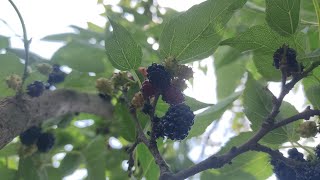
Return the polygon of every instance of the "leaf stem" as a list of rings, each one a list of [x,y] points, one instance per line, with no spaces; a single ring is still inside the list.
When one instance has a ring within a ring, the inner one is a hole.
[[[133,77],[138,83],[140,88],[142,87],[142,84],[138,76],[135,71],[136,70],[130,70],[130,72]]]
[[[23,40],[25,51],[25,63],[24,70],[22,78],[22,83],[19,90],[18,89],[18,94],[20,94],[22,93],[23,85],[28,75],[27,69],[29,61],[29,48],[30,42],[27,37],[27,32],[25,24],[22,16],[19,10],[12,0],[8,0],[16,12],[16,13],[18,16],[22,27],[23,33]]]
[[[310,156],[312,156],[312,158],[315,158],[315,154],[307,148],[302,145],[298,142],[293,142],[296,144],[301,148],[305,150],[305,151],[309,153]]]

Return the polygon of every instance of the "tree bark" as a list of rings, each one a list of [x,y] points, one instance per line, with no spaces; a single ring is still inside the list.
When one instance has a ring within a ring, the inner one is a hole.
[[[113,107],[110,102],[104,100],[97,95],[82,93],[71,90],[63,90],[47,91],[39,97],[33,98],[27,95],[9,97],[0,100],[0,150],[14,138],[32,126],[37,125],[49,119],[49,118],[58,117],[70,113],[82,112],[94,114],[103,117],[107,120],[110,120],[112,115]]]

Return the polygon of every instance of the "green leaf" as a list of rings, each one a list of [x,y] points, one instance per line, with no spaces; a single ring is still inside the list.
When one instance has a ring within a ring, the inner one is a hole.
[[[152,155],[148,149],[144,144],[139,144],[137,148],[137,152],[138,160],[140,161],[143,171],[143,176],[146,177],[147,180],[158,179],[158,178],[160,174],[159,168],[155,162],[155,161]]]
[[[285,37],[281,36],[270,29],[268,26],[264,25],[257,25],[250,28],[246,31],[242,33],[235,37],[227,39],[221,42],[220,45],[227,45],[235,48],[242,52],[251,50],[252,51],[258,51],[264,53],[274,53],[278,48],[284,44],[287,44],[298,51],[298,55],[301,55],[301,49],[299,40],[300,36],[295,36]],[[269,58],[272,59],[272,56]]]
[[[0,49],[6,48],[10,46],[9,38],[4,36],[0,35]]]
[[[272,93],[265,86],[259,82],[254,80],[250,74],[249,74],[245,89],[243,95],[243,101],[244,111],[247,117],[251,122],[251,127],[254,132],[258,131],[261,127],[262,124],[265,120],[271,111],[273,106],[272,100],[274,97]],[[277,146],[285,142],[290,141],[296,141],[297,137],[294,134],[294,130],[295,124],[290,125],[286,126],[274,130],[269,133],[261,140],[265,143],[270,144]],[[276,118],[276,121],[278,121],[296,114],[298,113],[296,109],[293,106],[286,102],[283,102],[283,106],[280,110],[280,112]]]
[[[157,103],[156,110],[155,114],[159,117],[164,116],[167,111],[169,107],[169,104],[168,104],[161,99],[163,98],[159,98],[158,102]]]
[[[89,74],[75,71],[72,71],[71,73],[67,75],[64,82],[60,84],[58,84],[58,88],[72,89],[75,90],[83,92],[89,92],[93,93],[97,92],[96,87],[95,89],[95,84],[97,77],[95,76],[89,76]]]
[[[10,169],[6,167],[0,165],[0,169],[1,179],[6,180],[10,180],[17,179],[17,171],[13,169]]]
[[[5,156],[9,156],[16,155],[18,151],[19,145],[18,143],[10,143],[4,147],[0,150],[0,156],[7,157]]]
[[[212,54],[217,47],[222,37],[224,27],[235,11],[240,8],[245,4],[246,0],[225,0],[221,1],[206,1],[198,5],[193,6],[188,10],[180,15],[170,20],[165,26],[161,35],[159,43],[160,45],[160,53],[163,59],[167,57],[174,57],[182,63],[190,62],[207,57]]]
[[[232,93],[233,93],[238,85],[239,85],[244,74],[246,69],[246,61],[249,57],[241,55],[238,51],[233,48],[227,47],[219,47],[217,51],[214,56],[215,57],[214,62],[216,76],[217,82],[217,96],[219,100],[220,100],[227,97]]]
[[[142,51],[140,47],[134,40],[131,35],[124,27],[109,19],[110,22],[112,26],[113,30],[112,36],[106,39],[105,42],[105,47],[108,58],[111,62],[113,66],[114,67],[120,70],[128,70],[137,69],[141,63],[142,57]]]
[[[316,109],[320,109],[320,85],[315,85],[313,86],[312,86],[306,90],[306,95],[308,99],[314,107]]]
[[[86,161],[86,167],[88,172],[88,176],[87,179],[90,180],[105,180],[105,169],[106,171],[105,164],[105,153],[106,149],[105,142],[104,138],[101,136],[97,136],[90,142],[84,150],[83,153],[84,156]]]
[[[9,53],[5,54],[0,54],[0,92],[1,90],[0,97],[3,97],[10,96],[14,95],[14,91],[11,89],[9,89],[5,81],[6,77],[7,77],[13,74],[21,75],[23,73],[23,69],[24,67],[17,56],[13,54]]]
[[[239,134],[234,137],[233,137],[227,142],[228,143],[224,145],[218,153],[218,154],[222,154],[226,153],[231,150],[232,147],[237,147],[246,142],[252,137],[253,137],[255,133],[251,131],[249,132],[243,132]]]
[[[201,135],[212,122],[220,118],[222,115],[235,100],[240,96],[241,92],[236,92],[231,95],[223,100],[217,103],[217,104],[210,107],[208,109],[201,113],[196,115],[195,118],[195,122],[190,131],[189,134],[188,138]]]
[[[59,168],[62,175],[65,176],[72,174],[79,166],[82,162],[82,157],[80,153],[78,152],[70,152],[68,153],[67,153],[63,160],[61,162]]]
[[[36,163],[32,157],[34,156],[30,156],[26,158],[20,158],[19,161],[18,173],[20,178],[26,180],[40,180],[40,176],[38,172],[38,168],[36,167]]]
[[[281,81],[280,75],[280,71],[277,70],[272,66],[273,62],[273,54],[278,48],[284,44],[288,44],[292,48],[296,49],[298,56],[298,60],[304,56],[304,52],[301,46],[301,34],[293,36],[285,37],[281,36],[273,31],[266,25],[258,25],[253,27],[233,38],[228,39],[221,42],[220,45],[228,45],[237,49],[242,52],[245,51],[254,51],[254,58],[253,56],[254,63],[258,71],[265,79],[273,81]]]
[[[218,69],[223,67],[224,66],[232,63],[238,60],[238,59],[241,55],[241,53],[237,50],[233,48],[225,46],[220,46],[214,54],[214,61],[215,69],[218,70]]]
[[[231,64],[225,66],[217,70],[216,71],[217,83],[216,88],[217,86],[217,96],[219,100],[220,100],[227,97],[235,91],[235,90],[241,82],[241,80],[246,70],[246,64],[243,59],[243,61],[238,61]]]
[[[74,39],[80,38],[78,34],[70,33],[62,33],[60,34],[49,35],[42,38],[41,40],[53,42],[69,42],[73,40]]]
[[[212,174],[205,174],[206,180],[209,177],[219,179],[230,179],[245,180],[249,179],[256,180],[260,179],[263,180],[268,178],[272,173],[272,169],[270,165],[268,155],[264,153],[248,152],[238,156],[233,160],[231,165],[226,165],[220,169],[208,171]],[[253,137],[255,133],[251,131],[252,132],[243,132],[229,140],[226,145],[222,147],[218,154],[222,154],[226,153],[231,150],[232,147],[237,147],[242,144],[248,141],[252,137]],[[259,169],[259,171],[256,170]]]
[[[212,174],[206,174],[205,173],[204,178],[201,177],[201,179],[219,179],[234,180],[234,179],[239,180],[264,180],[271,176],[273,172],[269,160],[269,156],[265,153],[251,152],[247,152],[238,156],[232,160],[232,164],[228,164],[219,169],[215,170],[213,170],[207,171]]]
[[[82,72],[92,72],[99,73],[104,71],[106,67],[105,66],[106,57],[102,45],[101,47],[96,45],[76,42],[72,42],[62,47],[57,51],[54,54],[51,60],[54,64],[55,63],[62,65],[65,65],[70,66],[69,67]]]
[[[45,167],[46,173],[47,171],[47,175],[49,178],[49,180],[59,180],[63,179],[63,175],[61,173],[58,168],[55,168],[51,166],[47,166],[49,167]]]
[[[285,126],[282,126],[281,129],[283,129],[285,132],[287,137],[290,142],[295,142],[299,140],[300,138],[299,134],[296,131],[296,130],[301,122],[303,121],[301,120],[297,121],[296,121]],[[294,106],[289,103],[284,101],[281,106],[280,108],[280,112],[276,118],[277,121],[279,121],[297,114],[299,113]],[[267,135],[266,139],[268,137]],[[271,136],[270,138],[272,138]]]
[[[185,104],[189,106],[190,107],[192,111],[194,111],[204,108],[208,107],[213,105],[214,104],[209,104],[199,101],[194,98],[187,96],[185,96]]]
[[[300,0],[266,0],[266,20],[268,24],[272,29],[280,34],[280,35],[287,36],[295,33],[299,23],[300,1]]]
[[[10,75],[14,74],[18,74],[18,75],[23,73],[23,71],[24,65],[20,62],[19,58],[16,55],[9,53],[5,54],[0,54],[0,77],[4,78]]]
[[[306,59],[312,61],[320,61],[320,48],[319,48],[314,51],[310,53],[306,54],[306,56],[299,59],[303,60]]]
[[[253,60],[254,64],[257,69],[257,70],[263,77],[265,79],[269,81],[280,81],[281,77],[281,72],[273,66],[273,53],[271,52],[264,53],[262,52],[254,52],[253,55]]]
[[[29,61],[28,65],[30,65],[34,63],[40,63],[47,62],[45,63],[49,62],[47,60],[32,52],[29,52]],[[25,51],[24,49],[10,48],[6,48],[6,51],[12,53],[16,55],[21,59],[25,59]]]
[[[119,124],[119,134],[125,139],[130,142],[134,142],[136,138],[135,124],[129,111],[125,104],[118,103],[115,107],[115,119]]]
[[[320,85],[320,68],[318,68],[320,67],[316,68],[313,70],[311,75],[306,77],[302,80],[305,92],[307,92],[309,88],[314,86],[316,85]]]

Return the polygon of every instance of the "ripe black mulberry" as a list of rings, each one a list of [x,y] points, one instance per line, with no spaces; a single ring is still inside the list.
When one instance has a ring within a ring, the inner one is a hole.
[[[283,45],[283,46],[276,50],[273,56],[273,60],[274,60],[273,64],[277,70],[285,67],[287,74],[287,76],[290,76],[292,72],[298,72],[302,70],[296,59],[296,52],[293,48],[289,48],[287,45]]]
[[[163,65],[158,65],[160,64],[153,63],[152,65],[148,67],[147,72],[147,77],[152,85],[156,88],[162,90],[166,89],[170,84],[172,78],[171,74],[167,71],[165,69]]]
[[[55,139],[54,135],[50,133],[42,133],[39,138],[37,142],[38,151],[41,152],[48,152],[51,148],[52,150],[53,144],[54,146]]]
[[[180,91],[181,90],[173,86],[170,86],[166,89],[165,89],[162,95],[162,97],[163,101],[164,101],[171,105],[179,104],[183,102],[184,102],[185,99],[183,93]]]
[[[32,97],[39,97],[43,92],[45,88],[44,84],[42,82],[38,81],[34,81],[33,83],[28,85],[27,88],[27,94],[31,96]]]
[[[176,105],[170,106],[164,117],[161,118],[160,123],[160,127],[163,128],[163,136],[165,136],[171,139],[172,140],[182,140],[186,138],[190,129],[194,122],[194,118],[195,116],[191,110],[190,111],[190,107],[184,104],[180,104]]]
[[[20,134],[20,139],[21,143],[28,146],[34,144],[37,140],[39,137],[41,133],[41,128],[34,126],[32,127]]]
[[[61,70],[59,65],[55,64],[54,66],[53,64],[52,71],[49,75],[47,83],[48,82],[50,84],[60,83],[64,81],[66,74],[62,71]]]

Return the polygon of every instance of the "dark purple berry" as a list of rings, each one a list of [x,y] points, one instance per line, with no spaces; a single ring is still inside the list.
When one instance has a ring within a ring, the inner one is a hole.
[[[50,133],[42,133],[39,138],[37,142],[38,151],[41,152],[48,152],[51,148],[52,150],[53,144],[54,146],[55,139],[54,135]]]
[[[315,150],[315,154],[318,160],[319,159],[320,161],[320,144],[316,146]]]
[[[183,102],[184,102],[185,99],[183,93],[177,88],[173,86],[170,86],[166,89],[165,89],[162,95],[162,100],[166,102],[171,105],[174,105],[179,104]]]
[[[141,89],[142,94],[145,99],[149,98],[155,95],[156,94],[156,90],[149,81],[147,81],[147,80],[143,82]]]
[[[293,149],[289,149],[288,152],[289,158],[299,161],[303,162],[305,161],[304,156],[303,154],[299,152],[296,148],[291,148]]]
[[[20,134],[20,139],[21,143],[28,146],[34,144],[37,140],[39,137],[41,133],[41,128],[34,126],[32,127]]]
[[[158,89],[163,90],[167,88],[170,84],[172,78],[171,74],[167,71],[165,69],[163,65],[158,65],[160,64],[153,63],[152,65],[148,67],[147,72],[147,77],[152,85],[154,87]]]
[[[142,109],[142,112],[146,114],[148,114],[152,113],[153,109],[152,105],[148,103],[145,103]]]
[[[270,162],[273,167],[273,171],[275,174],[278,180],[296,180],[296,174],[295,170],[291,168],[281,161],[280,160],[272,159]]]
[[[54,84],[63,82],[65,78],[66,74],[62,71],[61,70],[59,65],[55,64],[56,65],[53,65],[52,71],[49,75],[47,83],[48,82],[50,84]]]
[[[283,45],[283,46],[276,50],[273,56],[273,65],[274,65],[276,69],[282,69],[284,68],[287,74],[287,76],[289,76],[293,73],[291,72],[298,72],[302,70],[303,70],[298,63],[296,59],[296,52],[294,49],[290,48],[286,45]]]
[[[177,104],[179,105],[174,105],[170,106],[164,117],[162,117],[160,121],[158,126],[163,129],[162,132],[163,136],[165,136],[171,139],[172,140],[182,140],[186,138],[190,129],[194,122],[194,118],[195,116],[191,110],[190,111],[190,107],[184,104]]]
[[[40,96],[43,92],[45,88],[44,84],[42,82],[38,81],[34,81],[33,83],[28,85],[27,88],[27,94],[31,96],[32,97],[36,97]]]

